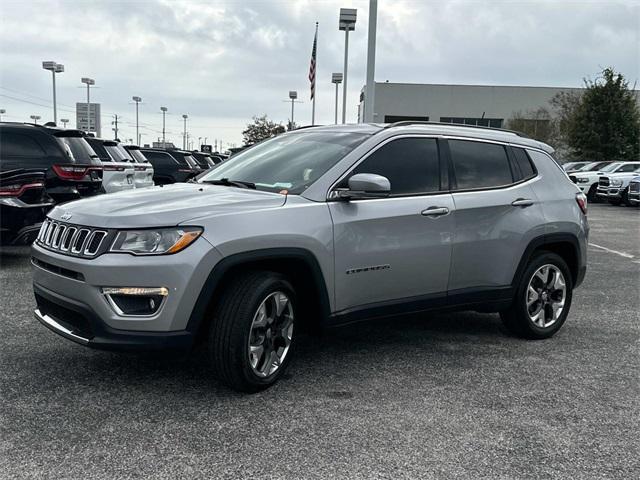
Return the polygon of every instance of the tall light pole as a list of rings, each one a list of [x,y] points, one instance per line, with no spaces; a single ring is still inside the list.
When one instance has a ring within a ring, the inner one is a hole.
[[[377,0],[370,0],[369,5],[368,45],[367,55],[366,82],[364,102],[364,117],[363,121],[366,123],[371,123],[375,121],[374,102],[375,104],[375,83],[374,79],[375,71],[376,41],[377,17]]]
[[[142,100],[141,97],[137,96],[133,96],[132,99],[135,103],[136,107],[136,141],[138,145],[139,146],[140,146],[140,142],[139,137],[140,139],[139,132],[139,104]]]
[[[339,123],[338,122],[338,98],[339,84],[342,82],[343,78],[343,74],[341,73],[332,73],[332,81],[335,85],[335,124]]]
[[[6,110],[4,109],[0,109],[0,122],[1,120],[1,116],[6,113]]]
[[[91,131],[90,126],[90,86],[95,85],[95,80],[87,77],[83,77],[82,79],[81,77],[81,83],[83,83],[87,85],[87,132]]]
[[[196,145],[196,149],[199,150],[202,144],[201,139],[202,141],[202,137],[198,137],[198,144]]]
[[[64,65],[58,64],[53,61],[43,61],[42,64],[43,69],[48,70],[52,72],[53,86],[53,95],[54,123],[57,123],[57,112],[56,89],[56,78],[55,74],[64,72]]]
[[[165,124],[166,126],[165,120],[165,116],[168,109],[166,108],[168,107],[161,106],[160,109],[162,111],[163,121],[162,133],[162,137],[163,149],[165,146]]]
[[[290,129],[294,129],[294,107],[295,101],[297,98],[297,91],[289,91],[289,98],[291,101],[291,118]]]
[[[339,31],[345,31],[345,49],[343,73],[343,94],[342,117],[342,124],[346,123],[346,112],[347,90],[348,53],[348,47],[349,31],[355,31],[355,26],[357,13],[356,9],[341,8],[339,18]]]
[[[188,116],[187,114],[183,114],[182,116],[184,124],[183,133],[183,150],[185,150],[187,145],[187,134],[186,125]]]
[[[63,125],[63,129],[64,127],[66,130],[66,126],[69,121],[69,119],[64,118],[60,118],[62,119],[60,120]]]
[[[39,122],[37,121],[41,119],[41,116],[37,115],[31,115],[30,117],[34,122],[36,124]]]

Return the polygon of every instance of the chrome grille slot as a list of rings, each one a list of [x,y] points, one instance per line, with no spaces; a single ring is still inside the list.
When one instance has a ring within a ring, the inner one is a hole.
[[[51,244],[52,238],[58,225],[56,222],[52,222],[49,227],[44,243],[46,244],[44,245],[50,246]]]
[[[37,239],[38,241],[42,241],[42,240],[46,234],[48,226],[49,226],[50,222],[50,220],[46,219],[43,223],[39,232]]]
[[[62,240],[60,244],[60,249],[63,251],[68,251],[71,245],[72,241],[74,237],[77,232],[77,228],[72,226],[71,226],[69,227],[68,227]]]
[[[58,248],[60,244],[61,239],[63,236],[67,228],[65,225],[58,225],[58,227],[55,232],[54,236],[52,240],[52,248]]]
[[[78,232],[71,248],[71,253],[81,253],[84,249],[86,241],[90,233],[90,229],[82,228],[78,230]]]
[[[102,242],[106,236],[106,232],[97,230],[92,233],[88,238],[86,243],[86,247],[84,250],[84,255],[91,256],[96,254]]]

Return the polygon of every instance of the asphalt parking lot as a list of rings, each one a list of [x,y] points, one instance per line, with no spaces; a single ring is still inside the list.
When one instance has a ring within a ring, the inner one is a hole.
[[[33,319],[28,248],[5,249],[0,257],[1,300],[0,371],[0,478],[499,478],[639,478],[640,467],[640,209],[591,204],[589,215],[592,226],[589,268],[584,285],[576,291],[570,317],[560,333],[548,341],[529,342],[507,336],[497,315],[467,312],[378,321],[301,339],[297,357],[284,380],[268,391],[250,397],[231,392],[210,378],[203,356],[177,357],[115,354],[86,349],[53,334]]]

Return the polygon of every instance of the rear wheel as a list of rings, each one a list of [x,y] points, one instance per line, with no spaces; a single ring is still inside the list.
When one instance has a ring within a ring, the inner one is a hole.
[[[534,255],[521,278],[515,297],[511,306],[507,311],[501,313],[502,320],[507,328],[513,333],[524,338],[535,339],[542,339],[551,337],[560,329],[567,318],[572,298],[572,278],[566,262],[559,255],[549,252],[541,251]]]
[[[253,393],[264,389],[275,383],[282,375],[291,360],[296,306],[296,297],[292,286],[282,275],[272,272],[253,272],[236,277],[225,290],[214,310],[209,336],[209,354],[215,374],[224,383],[235,390]]]

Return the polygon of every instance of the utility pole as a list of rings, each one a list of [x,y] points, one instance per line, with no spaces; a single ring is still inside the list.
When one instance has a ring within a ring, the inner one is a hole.
[[[165,120],[165,116],[168,109],[166,108],[168,107],[161,106],[160,108],[162,112],[163,119],[162,132],[162,144],[163,144],[162,148],[165,148],[165,127],[166,125]]]
[[[369,5],[368,46],[367,55],[366,82],[364,104],[364,117],[363,121],[366,123],[373,123],[375,119],[374,105],[375,101],[375,79],[374,81],[375,71],[376,41],[377,15],[377,0],[370,0]]]
[[[114,139],[117,140],[118,140],[118,115],[116,114],[114,114],[114,119],[115,119],[112,123],[112,125],[116,126],[114,128],[115,135]]]
[[[186,126],[188,115],[184,114],[182,116],[184,125],[183,128],[183,150],[185,150],[187,146],[187,133]]]

